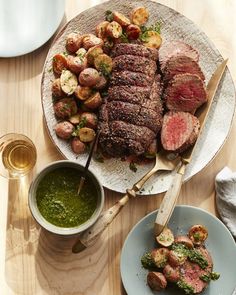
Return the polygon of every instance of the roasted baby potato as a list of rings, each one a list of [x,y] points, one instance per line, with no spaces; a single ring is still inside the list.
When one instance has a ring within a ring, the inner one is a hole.
[[[162,43],[162,39],[160,35],[160,34],[155,31],[146,31],[145,34],[145,40],[143,44],[145,47],[154,48],[158,49],[160,47]]]
[[[81,154],[85,152],[86,151],[86,147],[85,143],[82,142],[78,137],[74,137],[71,142],[71,146],[74,153],[75,152],[77,154]]]
[[[167,247],[171,246],[173,244],[174,240],[174,236],[172,232],[169,228],[164,228],[164,229],[160,235],[156,237],[157,242],[162,246]]]
[[[79,129],[79,139],[83,142],[89,142],[93,141],[96,135],[95,131],[93,129],[86,127],[81,127],[83,128]]]
[[[66,121],[62,121],[64,122],[59,122],[55,127],[55,131],[58,137],[59,137],[63,139],[69,139],[71,136],[74,130],[74,127],[70,122]]]
[[[86,86],[91,87],[95,86],[99,81],[100,80],[100,76],[97,70],[93,68],[86,68],[80,73],[79,77],[79,81],[82,86]]]
[[[90,98],[89,98],[84,102],[84,106],[92,110],[96,109],[102,104],[102,100],[101,96],[99,92],[94,93]]]
[[[149,272],[147,276],[147,282],[150,288],[155,291],[160,291],[166,288],[167,284],[167,282],[165,276],[160,272]]]
[[[69,55],[67,58],[68,68],[70,71],[76,74],[78,74],[87,67],[87,58],[85,57],[81,58],[80,56],[73,56]]]
[[[60,97],[65,96],[65,94],[62,90],[60,82],[60,78],[56,79],[55,79],[52,84],[52,95],[55,97]]]
[[[126,33],[129,40],[137,40],[139,38],[141,31],[140,27],[136,25],[132,24],[130,24],[126,29]]]
[[[78,113],[74,115],[70,117],[69,116],[69,121],[74,125],[76,125],[80,123],[81,118],[81,114]]]
[[[79,84],[75,90],[74,95],[75,93],[76,98],[78,98],[78,99],[83,101],[89,98],[93,93],[93,92],[92,88],[84,86],[81,86]]]
[[[163,272],[163,273],[165,277],[167,280],[167,281],[175,283],[175,282],[179,281],[180,277],[179,269],[176,266],[175,268],[168,264],[164,267]]]
[[[66,41],[66,48],[69,53],[74,53],[81,47],[82,41],[82,36],[77,33],[72,33],[68,35]]]
[[[95,46],[101,46],[102,48],[103,44],[103,40],[100,38],[99,38],[92,34],[87,34],[83,39],[83,47],[87,50],[92,47]]]
[[[65,55],[63,54],[56,54],[55,56],[54,54],[53,61],[52,65],[54,73],[58,75],[61,75],[62,71],[66,69],[67,69],[67,59]]]
[[[113,64],[112,59],[111,57],[106,54],[99,54],[94,60],[94,64],[96,69],[101,72],[104,76],[108,76],[111,73]]]
[[[82,112],[80,119],[81,117],[81,121],[84,120],[85,122],[85,127],[92,128],[90,129],[95,129],[97,128],[98,120],[97,115],[93,113],[89,112],[84,112],[83,114]]]
[[[119,38],[122,34],[122,28],[120,24],[115,21],[113,21],[107,25],[106,29],[107,35],[113,38]]]
[[[76,114],[78,109],[77,106],[76,102],[73,99],[69,98],[65,98],[61,99],[54,104],[54,106],[53,106],[56,117],[62,119],[68,118]]]
[[[130,19],[126,17],[126,16],[116,11],[114,12],[113,13],[113,20],[120,24],[122,27],[126,27],[131,24]]]
[[[176,238],[175,236],[174,242],[178,244],[180,243],[181,244],[185,245],[187,248],[192,249],[194,246],[192,241],[186,236],[177,236]]]
[[[132,23],[139,26],[145,24],[147,21],[149,17],[149,12],[147,8],[143,7],[136,7],[138,8],[134,8],[131,12],[130,17]]]
[[[60,78],[61,87],[64,92],[68,95],[69,95],[73,94],[78,84],[78,82],[77,78],[75,74],[68,70],[63,70],[61,75]]]
[[[157,248],[159,249],[154,249],[151,253],[151,255],[154,261],[156,266],[159,268],[163,268],[166,264],[168,260],[168,258],[169,250],[166,248]]]
[[[102,50],[101,46],[93,46],[95,47],[91,47],[88,51],[86,56],[88,61],[89,65],[94,65],[94,59],[99,55],[103,53],[103,48]]]
[[[93,88],[97,90],[100,90],[105,88],[107,84],[107,80],[104,76],[104,75],[100,73],[100,80],[98,82]]]
[[[195,225],[190,228],[188,235],[191,241],[196,245],[200,245],[206,240],[208,236],[208,232],[206,228],[202,225]]]
[[[110,23],[108,21],[104,21],[100,23],[96,26],[96,36],[99,38],[103,39],[105,38],[107,33],[106,32],[107,25]]]

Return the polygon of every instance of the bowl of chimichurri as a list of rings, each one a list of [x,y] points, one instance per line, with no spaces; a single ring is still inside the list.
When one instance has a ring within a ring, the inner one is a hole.
[[[35,178],[31,184],[29,191],[29,205],[32,215],[41,226],[47,230],[54,233],[64,235],[70,235],[77,234],[85,230],[95,223],[101,213],[104,203],[104,193],[103,188],[96,176],[89,170],[83,187],[79,195],[77,193],[80,180],[84,167],[77,163],[72,161],[63,160],[52,163],[43,169]]]

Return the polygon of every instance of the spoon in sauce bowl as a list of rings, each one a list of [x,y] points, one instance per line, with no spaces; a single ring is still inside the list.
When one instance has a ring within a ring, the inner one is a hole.
[[[80,180],[77,193],[79,195],[81,191],[85,181],[88,170],[92,157],[93,153],[97,146],[98,139],[100,134],[100,130],[99,132],[98,130],[95,138],[92,144],[91,150],[90,150],[88,158],[86,162],[86,164],[84,168],[84,170],[80,179]]]

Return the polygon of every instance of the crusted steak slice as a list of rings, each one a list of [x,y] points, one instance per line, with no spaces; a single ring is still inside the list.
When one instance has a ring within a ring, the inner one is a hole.
[[[208,262],[208,266],[204,269],[203,269],[196,263],[191,262],[188,260],[182,265],[180,267],[180,280],[182,281],[193,288],[194,292],[194,294],[198,294],[202,292],[207,286],[209,282],[202,281],[200,277],[203,275],[208,275],[212,272],[213,264],[212,259],[209,252],[203,247],[200,247],[198,250],[204,257],[207,261]]]
[[[165,114],[163,119],[163,123],[161,133],[161,142],[164,149],[168,151],[177,152],[182,152],[190,146],[194,144],[198,136],[200,127],[199,121],[196,117],[189,113],[185,112],[172,112],[172,111]]]
[[[140,73],[129,71],[123,71],[119,72],[113,72],[110,81],[110,86],[128,85],[133,86],[142,86],[146,87],[151,85],[152,84],[154,80],[154,76],[149,76],[142,73]]]
[[[121,71],[126,70],[135,72],[139,72],[150,76],[154,75],[157,69],[156,62],[147,58],[142,56],[138,57],[133,55],[130,55],[126,54],[128,55],[123,55],[115,57],[113,60],[113,71]]]
[[[164,82],[166,83],[171,80],[174,76],[178,74],[182,74],[186,73],[195,74],[199,76],[200,79],[204,81],[205,79],[204,75],[201,70],[197,62],[190,57],[186,56],[182,56],[178,55],[180,56],[174,56],[169,59],[166,63],[166,65],[163,72],[164,78]]]
[[[156,49],[148,48],[142,45],[136,44],[125,43],[121,43],[116,45],[115,46],[111,53],[112,57],[114,57],[122,55],[131,55],[145,57],[153,60],[157,60],[158,58],[158,50]]]
[[[166,65],[166,63],[171,57],[180,55],[183,56],[187,56],[191,58],[195,61],[198,62],[199,60],[199,56],[198,52],[189,45],[183,42],[179,41],[170,41],[172,42],[167,42],[163,43],[159,50],[159,60],[161,68],[162,72],[163,71]]]
[[[107,122],[116,121],[123,121],[127,123],[134,124],[134,125],[147,127],[155,133],[156,133],[161,129],[162,118],[161,114],[151,109],[125,102],[119,101],[113,101],[105,103],[101,106],[99,119],[103,121],[109,121]]]
[[[166,107],[170,110],[175,111],[182,111],[193,112],[204,103],[207,101],[207,96],[204,84],[202,80],[197,75],[187,74],[178,74],[180,75],[175,75],[173,79],[169,83],[164,93],[164,98],[166,103]]]

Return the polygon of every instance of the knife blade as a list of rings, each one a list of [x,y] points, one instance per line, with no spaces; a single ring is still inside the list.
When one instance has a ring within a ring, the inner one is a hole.
[[[155,236],[159,235],[167,224],[171,216],[177,201],[178,197],[180,193],[181,187],[183,181],[183,177],[185,173],[186,165],[190,163],[195,148],[197,143],[200,139],[203,130],[208,117],[209,112],[211,108],[213,100],[217,91],[220,82],[222,77],[225,70],[228,59],[226,59],[219,65],[208,83],[206,88],[208,100],[199,110],[198,115],[197,114],[200,124],[200,129],[198,138],[194,145],[186,151],[181,154],[181,164],[176,174],[173,179],[172,183],[170,187],[166,193],[161,204],[157,214],[154,226],[154,232]]]

